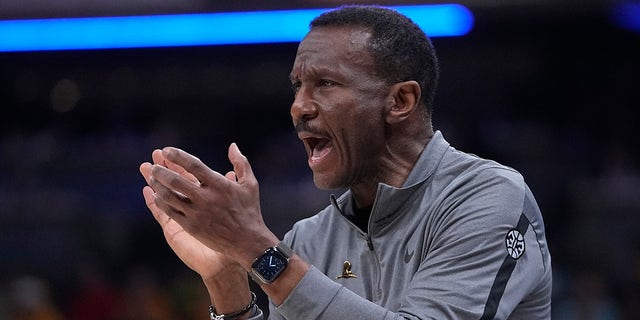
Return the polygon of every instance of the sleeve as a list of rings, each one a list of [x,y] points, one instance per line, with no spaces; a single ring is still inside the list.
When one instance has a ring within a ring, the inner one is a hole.
[[[534,199],[529,197],[523,177],[515,171],[500,168],[484,169],[445,190],[434,220],[425,240],[426,253],[404,296],[399,312],[414,315],[416,319],[506,319],[517,313],[525,319],[548,319],[550,310],[550,262],[544,238],[544,230],[534,230],[532,220],[541,222],[541,216],[538,208],[529,204]]]
[[[373,320],[378,319],[405,319],[400,316],[396,315],[380,306],[357,295],[329,278],[317,269],[312,266],[302,280],[290,295],[280,306],[276,307],[271,303],[271,315],[269,319],[367,319]]]
[[[420,264],[403,294],[400,305],[393,310],[387,309],[355,294],[326,276],[319,270],[312,267],[288,298],[278,307],[271,305],[270,319],[496,319],[507,319],[519,304],[531,304],[531,313],[517,313],[527,319],[546,319],[550,310],[545,304],[550,297],[550,267],[545,255],[546,248],[537,235],[541,233],[544,240],[544,231],[533,230],[531,220],[540,215],[539,210],[532,215],[525,212],[525,188],[521,176],[516,173],[495,174],[493,170],[478,174],[486,177],[474,177],[472,182],[461,183],[452,190],[444,190],[438,209],[433,212],[435,219],[426,233],[425,248]],[[536,292],[540,292],[538,300],[526,301]]]

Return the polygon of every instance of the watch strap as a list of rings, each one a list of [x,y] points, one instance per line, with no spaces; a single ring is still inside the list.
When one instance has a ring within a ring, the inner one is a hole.
[[[276,250],[277,250],[283,254],[287,259],[288,260],[290,259],[294,252],[293,251],[287,244],[282,241],[281,241],[275,246]]]

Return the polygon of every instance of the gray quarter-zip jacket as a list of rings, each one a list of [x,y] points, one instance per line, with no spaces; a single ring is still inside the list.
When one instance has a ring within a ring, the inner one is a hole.
[[[398,188],[380,183],[368,223],[368,232],[362,231],[345,217],[353,213],[352,196],[349,190],[338,198],[332,197],[330,205],[314,216],[297,222],[283,240],[313,266],[281,306],[270,305],[270,319],[526,319],[549,319],[551,311],[551,260],[546,241],[543,220],[535,199],[520,174],[513,169],[457,150],[450,146],[438,130],[426,147],[403,186]],[[349,261],[351,269],[347,271],[345,261]]]

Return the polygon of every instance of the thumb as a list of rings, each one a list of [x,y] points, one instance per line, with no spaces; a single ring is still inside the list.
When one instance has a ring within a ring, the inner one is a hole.
[[[247,159],[240,151],[236,143],[232,143],[229,148],[228,157],[233,166],[234,170],[238,183],[242,184],[255,179],[252,169]]]

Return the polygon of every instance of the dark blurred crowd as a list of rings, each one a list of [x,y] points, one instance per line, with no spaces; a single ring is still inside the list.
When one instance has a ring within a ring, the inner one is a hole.
[[[175,278],[169,283],[157,279],[158,275],[142,270],[132,270],[125,282],[117,285],[107,279],[103,275],[86,269],[86,274],[80,275],[70,292],[63,295],[58,292],[45,279],[34,276],[21,276],[14,279],[2,288],[2,304],[0,308],[0,319],[15,320],[95,320],[138,319],[161,320],[186,319],[205,319],[208,303],[208,296],[198,280],[191,277]]]

